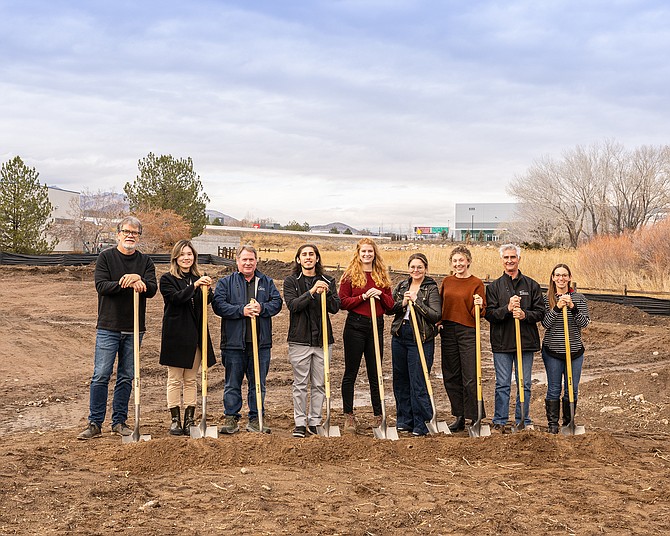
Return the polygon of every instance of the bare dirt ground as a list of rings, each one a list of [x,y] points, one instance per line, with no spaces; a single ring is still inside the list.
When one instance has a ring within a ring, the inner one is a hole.
[[[466,432],[442,437],[402,438],[396,442],[374,439],[370,428],[339,438],[292,439],[291,373],[285,340],[288,318],[286,308],[275,319],[275,344],[268,384],[268,417],[272,435],[241,433],[234,436],[199,440],[169,436],[165,394],[166,370],[157,363],[163,299],[159,296],[150,301],[147,332],[142,349],[142,434],[151,434],[151,441],[123,446],[105,422],[103,437],[83,443],[75,438],[86,423],[95,331],[96,299],[91,268],[3,268],[0,274],[0,479],[0,534],[222,534],[457,534],[666,534],[670,503],[670,371],[670,319],[651,317],[635,309],[591,302],[593,322],[585,335],[587,350],[577,420],[586,425],[587,434],[570,438],[545,434],[543,365],[537,356],[531,415],[540,426],[536,431],[471,439]],[[210,371],[209,424],[222,422],[223,368],[219,364]],[[339,391],[342,369],[342,345],[333,347],[333,398],[335,423],[342,426]],[[449,404],[439,377],[439,349],[432,377],[440,420],[450,421]],[[357,383],[357,410],[364,424],[372,421],[364,370]],[[490,352],[484,354],[484,387],[487,410],[492,413],[493,372]],[[386,406],[393,423],[394,409],[390,372],[390,340],[385,341]],[[279,262],[260,266],[281,284],[287,268]],[[219,338],[218,319],[211,313],[210,326],[215,341]],[[335,330],[340,336],[346,313],[334,316]],[[222,275],[223,268],[208,267],[210,275]]]

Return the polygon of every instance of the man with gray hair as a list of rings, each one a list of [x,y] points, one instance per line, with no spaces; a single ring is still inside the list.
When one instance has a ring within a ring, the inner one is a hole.
[[[518,393],[516,398],[515,420],[517,428],[532,428],[532,422],[529,415],[531,392],[531,378],[534,353],[540,350],[540,340],[537,324],[543,318],[545,309],[540,286],[536,281],[522,274],[519,269],[521,250],[516,244],[505,244],[499,248],[504,270],[501,276],[487,286],[485,319],[490,323],[490,341],[493,355],[496,378],[495,397],[494,431],[502,432],[508,420],[512,369],[515,370],[517,385],[519,385],[516,355],[517,348],[515,322],[519,319],[521,340],[524,399],[524,423],[521,423],[521,409]]]
[[[246,431],[270,433],[270,428],[264,425],[261,431],[255,388],[255,373],[253,359],[253,348],[251,318],[256,317],[258,345],[262,407],[264,407],[266,377],[269,369],[272,341],[272,317],[282,309],[282,298],[272,279],[257,270],[257,254],[254,246],[244,245],[237,250],[237,271],[219,280],[215,289],[212,305],[214,312],[221,317],[221,342],[222,360],[225,368],[224,405],[224,423],[220,430],[222,434],[232,434],[239,431],[238,421],[241,417],[242,401],[242,385],[245,375],[247,379],[249,418]]]
[[[140,293],[139,317],[140,337],[145,331],[146,299],[155,296],[158,287],[152,258],[136,250],[142,231],[141,221],[129,215],[117,224],[117,247],[104,250],[99,255],[96,263],[94,279],[98,297],[98,314],[93,376],[90,385],[90,409],[87,428],[78,435],[78,439],[85,440],[101,436],[101,428],[105,419],[108,393],[108,385],[118,356],[117,372],[112,405],[112,431],[119,435],[129,436],[133,431],[126,425],[129,401],[134,377],[134,292]]]

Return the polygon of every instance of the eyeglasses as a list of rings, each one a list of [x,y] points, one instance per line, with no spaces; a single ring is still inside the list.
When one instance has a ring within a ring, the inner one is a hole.
[[[119,232],[125,236],[127,237],[130,236],[137,237],[141,236],[141,232],[140,231],[136,231],[124,229],[121,229]]]

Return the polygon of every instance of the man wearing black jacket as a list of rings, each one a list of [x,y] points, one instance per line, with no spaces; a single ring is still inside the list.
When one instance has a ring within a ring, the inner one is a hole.
[[[134,311],[134,293],[138,292],[140,296],[139,313],[139,328],[141,337],[145,330],[146,299],[155,296],[158,287],[152,258],[136,250],[142,231],[141,221],[129,215],[117,224],[117,247],[107,249],[100,253],[96,263],[94,279],[98,297],[98,314],[94,366],[90,387],[90,409],[87,428],[78,435],[78,439],[85,440],[100,436],[106,413],[109,381],[118,355],[117,373],[112,406],[112,432],[121,435],[129,435],[133,432],[126,424],[129,402],[134,376]]]
[[[322,422],[322,412],[325,396],[324,357],[321,301],[325,295],[327,313],[335,314],[340,309],[340,300],[334,279],[323,274],[319,251],[316,245],[304,244],[298,248],[295,258],[294,272],[285,279],[283,287],[285,301],[290,313],[290,319],[288,335],[289,357],[294,373],[293,390],[294,416],[295,428],[292,436],[301,438],[308,434],[316,434],[317,428]],[[326,321],[329,345],[334,342],[330,320],[327,315]],[[307,407],[308,387],[311,380],[309,411]]]
[[[490,339],[496,376],[495,399],[494,430],[502,431],[508,420],[512,369],[514,368],[518,386],[518,375],[516,357],[516,344],[515,319],[519,319],[522,351],[525,428],[532,428],[532,422],[529,415],[531,392],[531,378],[534,353],[540,350],[540,341],[537,323],[541,321],[544,315],[544,305],[541,290],[538,283],[520,272],[519,267],[521,252],[520,248],[513,244],[507,244],[500,247],[500,254],[505,272],[488,286],[486,290],[487,305],[485,315],[486,320],[490,323]],[[521,418],[521,408],[517,393],[515,421],[519,426]]]

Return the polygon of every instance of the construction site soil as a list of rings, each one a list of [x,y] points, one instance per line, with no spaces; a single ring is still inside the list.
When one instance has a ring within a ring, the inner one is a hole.
[[[274,345],[267,387],[267,422],[273,429],[269,436],[243,432],[231,436],[201,439],[170,436],[165,396],[166,369],[158,363],[163,302],[159,294],[148,303],[147,330],[141,350],[141,433],[151,435],[151,441],[123,444],[105,421],[102,438],[82,442],[75,438],[86,425],[97,310],[92,268],[33,268],[4,266],[0,276],[0,331],[0,534],[195,534],[329,534],[377,535],[398,534],[666,534],[670,509],[670,318],[652,317],[636,309],[589,301],[593,322],[584,334],[586,353],[577,416],[588,432],[579,436],[548,435],[544,415],[544,367],[538,355],[534,361],[531,412],[536,430],[472,439],[467,432],[419,438],[403,435],[399,441],[374,439],[370,425],[372,418],[366,374],[361,370],[356,388],[356,410],[361,422],[359,433],[332,437],[293,438],[292,373],[287,356],[288,313],[285,308],[274,319]],[[343,369],[341,337],[346,312],[332,317],[337,341],[332,351],[333,423],[343,427],[339,386]],[[223,367],[219,364],[209,371],[208,424],[222,424]],[[486,407],[492,413],[494,379],[487,327],[483,322],[483,381]],[[439,374],[439,348],[431,376],[440,420],[451,421],[450,408]],[[390,335],[386,329],[384,373],[389,424],[394,422],[394,403],[391,385]],[[269,261],[258,267],[275,279],[280,290],[289,266]],[[219,342],[219,319],[211,312],[209,324],[213,340]],[[224,276],[226,268],[207,266],[209,275]],[[133,425],[133,397],[128,424]]]

